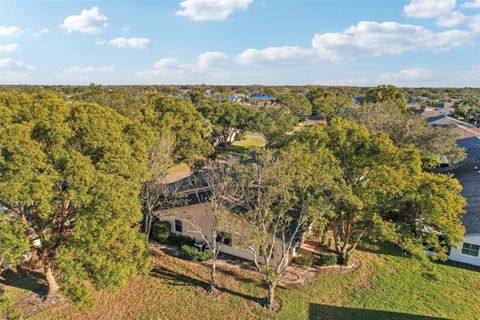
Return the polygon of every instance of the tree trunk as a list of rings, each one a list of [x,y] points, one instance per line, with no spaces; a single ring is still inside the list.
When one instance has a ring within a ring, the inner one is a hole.
[[[217,290],[216,271],[216,257],[214,257],[212,264],[209,285],[208,293],[211,294],[215,293]]]
[[[276,281],[271,281],[269,282],[268,283],[268,295],[266,300],[266,304],[265,306],[267,309],[274,310],[276,309],[275,295]]]
[[[59,290],[59,286],[54,276],[50,263],[46,262],[44,262],[44,274],[47,282],[48,288],[48,292],[45,298],[47,300],[52,298],[57,295]]]
[[[150,212],[146,212],[145,215],[144,224],[144,230],[147,243],[150,237],[151,227],[152,223],[151,214]]]

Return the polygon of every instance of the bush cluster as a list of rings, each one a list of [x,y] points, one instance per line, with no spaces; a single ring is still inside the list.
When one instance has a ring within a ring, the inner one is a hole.
[[[304,266],[308,266],[308,267],[312,266],[313,262],[313,256],[309,255],[299,255],[293,259],[293,262],[298,265]]]
[[[192,246],[195,244],[195,239],[191,237],[179,234],[171,233],[170,234],[167,239],[168,244],[180,246],[181,247],[185,245]]]
[[[181,252],[183,257],[189,260],[191,260],[195,262],[200,262],[209,260],[212,256],[212,252],[209,250],[202,251],[191,245],[189,245],[185,244],[181,246]]]
[[[153,225],[151,234],[151,238],[159,243],[163,244],[167,244],[168,243],[168,239],[171,233],[172,226],[170,222],[166,221],[159,221],[161,222],[157,222]]]
[[[330,253],[321,253],[319,259],[319,264],[322,266],[332,266],[337,264],[338,258],[336,254]]]

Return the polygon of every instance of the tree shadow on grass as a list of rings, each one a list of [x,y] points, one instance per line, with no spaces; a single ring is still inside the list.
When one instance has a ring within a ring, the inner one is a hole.
[[[230,269],[223,266],[217,266],[217,270],[221,272],[221,273],[231,277],[238,281],[239,281],[243,283],[253,283],[257,281],[253,279],[242,275]]]
[[[324,320],[322,319],[334,320],[376,320],[445,320],[446,318],[433,317],[427,316],[403,313],[386,311],[355,308],[342,307],[317,304],[310,304],[309,309],[309,320]]]
[[[437,264],[461,269],[466,270],[477,272],[480,272],[480,266],[476,266],[464,263],[454,261],[450,260],[446,260],[448,261],[436,261]]]
[[[358,250],[361,251],[376,254],[383,255],[387,255],[399,257],[403,257],[408,258],[408,254],[401,249],[401,248],[396,245],[389,242],[385,242],[373,243],[365,242],[360,245],[359,246]]]
[[[202,288],[207,289],[209,285],[207,281],[196,279],[187,275],[179,273],[161,266],[155,266],[150,273],[155,278],[163,279],[165,284],[177,286],[189,286]],[[245,294],[226,288],[222,287],[218,289],[223,293],[226,293],[232,295],[251,301],[258,303],[262,303],[263,299]]]
[[[15,287],[21,289],[25,290],[30,291],[40,296],[44,296],[47,292],[47,288],[46,284],[45,279],[42,273],[34,271],[18,268],[16,272],[9,269],[3,271],[0,275],[0,284],[7,286]]]

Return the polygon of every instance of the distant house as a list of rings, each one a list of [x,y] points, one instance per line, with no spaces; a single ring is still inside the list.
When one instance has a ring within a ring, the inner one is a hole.
[[[241,101],[245,100],[246,96],[245,94],[237,94],[229,96],[229,101],[232,102],[243,102]]]
[[[253,95],[249,95],[248,98],[250,102],[250,104],[257,105],[270,105],[274,103],[275,102],[275,98],[271,95],[261,94],[251,94]]]

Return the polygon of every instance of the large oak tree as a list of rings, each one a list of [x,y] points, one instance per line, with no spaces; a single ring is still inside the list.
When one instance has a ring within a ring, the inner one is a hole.
[[[8,208],[1,216],[0,244],[13,239],[12,232],[18,237],[18,244],[24,244],[28,239],[28,248],[42,267],[48,286],[47,298],[57,295],[59,288],[75,301],[85,299],[90,288],[115,288],[125,284],[130,276],[148,270],[149,262],[145,241],[138,231],[141,212],[139,197],[140,183],[145,174],[147,147],[139,140],[128,119],[113,110],[94,103],[68,103],[56,95],[44,93],[32,95],[11,92],[0,94],[0,204]],[[15,228],[10,228],[9,233],[4,232],[5,221],[9,221]]]

